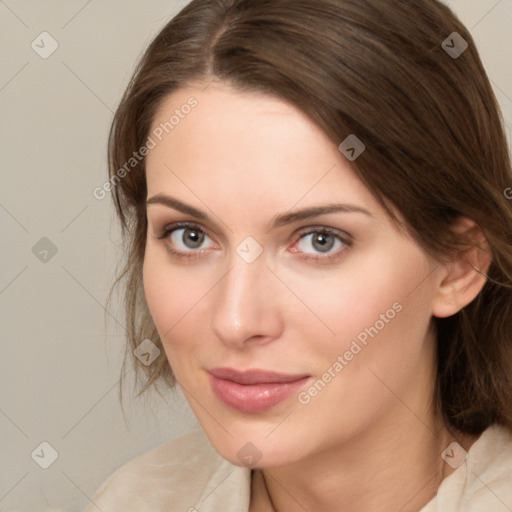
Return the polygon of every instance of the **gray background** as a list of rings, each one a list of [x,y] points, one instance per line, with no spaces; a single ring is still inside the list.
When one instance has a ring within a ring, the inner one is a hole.
[[[0,299],[2,332],[0,380],[0,510],[38,511],[47,508],[76,512],[81,511],[100,483],[120,464],[198,425],[179,393],[162,398],[155,394],[135,401],[128,385],[124,402],[128,422],[124,421],[117,393],[124,333],[113,318],[124,321],[115,302],[105,325],[105,301],[115,270],[119,238],[109,198],[97,200],[91,191],[104,183],[106,176],[106,139],[112,115],[134,67],[136,59],[158,30],[187,2],[172,0],[131,1],[109,0],[70,1],[0,0],[0,44],[1,165],[0,220],[3,246],[0,276]],[[454,0],[448,3],[472,32],[506,119],[509,142],[512,129],[512,0]],[[34,39],[40,53],[51,49],[49,36],[38,36],[46,30],[58,44],[57,50],[45,59],[31,47]],[[46,470],[39,465],[51,462],[52,451],[40,443],[47,441],[59,456]]]

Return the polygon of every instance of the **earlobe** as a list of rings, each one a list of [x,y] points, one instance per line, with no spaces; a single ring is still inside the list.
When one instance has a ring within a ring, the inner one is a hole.
[[[471,219],[461,217],[453,227],[454,232],[458,235],[466,238],[474,244],[471,249],[444,265],[445,270],[433,303],[432,315],[440,318],[452,316],[473,301],[478,295],[487,281],[487,273],[492,260],[491,250],[480,228]]]

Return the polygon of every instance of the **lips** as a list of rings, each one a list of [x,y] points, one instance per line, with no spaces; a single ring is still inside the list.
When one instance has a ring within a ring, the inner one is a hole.
[[[305,374],[298,374],[292,375],[257,369],[253,369],[241,372],[230,368],[213,368],[208,371],[213,392],[226,406],[239,411],[249,413],[255,413],[267,410],[288,398],[299,391],[312,376]]]
[[[293,382],[310,376],[306,374],[294,375],[281,374],[274,372],[256,369],[249,370],[242,372],[229,368],[216,368],[209,370],[209,373],[218,378],[238,383],[244,385],[249,385],[269,383],[284,383]]]

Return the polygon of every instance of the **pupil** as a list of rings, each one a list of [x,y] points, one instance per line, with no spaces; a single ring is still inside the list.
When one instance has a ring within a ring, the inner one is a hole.
[[[327,252],[332,248],[334,244],[334,240],[332,236],[328,233],[320,233],[315,237],[313,241],[314,245],[319,244],[318,246],[315,246],[315,248],[322,252]],[[329,239],[330,236],[330,241]]]

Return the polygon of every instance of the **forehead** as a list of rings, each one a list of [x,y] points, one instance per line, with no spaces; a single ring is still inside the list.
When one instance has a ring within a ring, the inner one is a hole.
[[[240,92],[222,84],[213,83],[204,89],[190,87],[176,91],[165,99],[154,118],[151,131],[158,136],[158,146],[147,159],[151,163],[151,156],[159,156],[162,151],[172,148],[175,157],[186,156],[189,161],[192,157],[199,161],[207,158],[217,163],[233,161],[240,165],[245,161],[249,164],[251,159],[276,161],[286,154],[290,161],[297,160],[311,152],[329,148],[331,153],[339,156],[333,144],[311,120],[296,107],[272,96],[255,93]]]
[[[259,216],[289,209],[296,205],[302,207],[314,203],[355,202],[377,208],[374,198],[358,178],[349,163],[336,146],[307,116],[294,106],[274,97],[256,93],[239,92],[221,85],[213,84],[205,89],[190,87],[176,91],[163,102],[153,121],[150,134],[157,142],[147,157],[148,196],[165,192],[198,206],[205,202],[237,215],[244,211]]]

